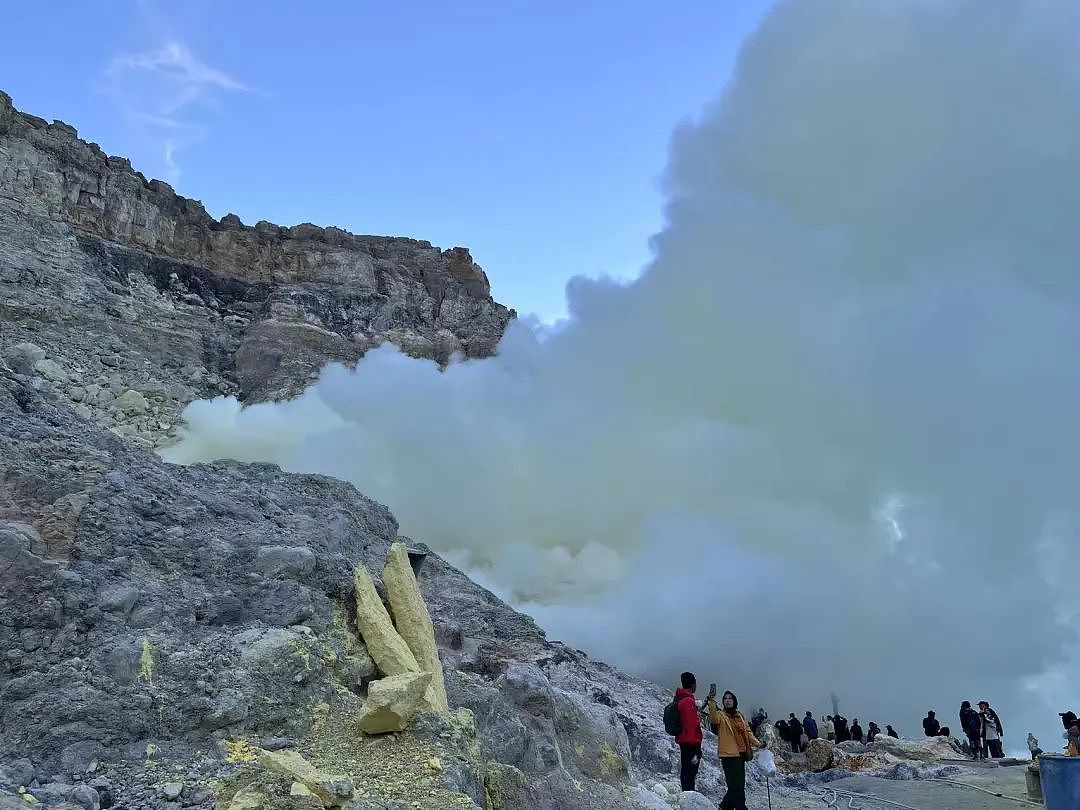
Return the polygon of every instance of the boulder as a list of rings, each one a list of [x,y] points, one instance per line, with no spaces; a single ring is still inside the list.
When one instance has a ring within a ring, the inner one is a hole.
[[[812,771],[819,772],[826,770],[832,766],[835,754],[835,745],[831,742],[820,738],[809,741],[806,753],[809,766]]]
[[[879,754],[884,754],[895,759],[924,762],[931,762],[964,757],[962,751],[952,739],[945,737],[932,737],[915,740],[894,738],[886,736],[878,736],[870,746],[870,750]]]
[[[714,810],[713,802],[702,794],[695,791],[683,791],[679,797],[679,806],[680,810]]]
[[[404,544],[396,541],[389,549],[383,574],[383,578],[397,630],[413,654],[421,670],[432,674],[426,698],[432,711],[445,712],[449,710],[441,662],[435,640],[433,624],[427,606],[423,599]]]
[[[421,670],[415,657],[403,638],[397,632],[379,595],[369,572],[362,564],[354,568],[354,583],[357,618],[357,626],[369,652],[381,672],[387,676],[417,673]]]
[[[148,403],[143,394],[134,390],[128,389],[118,396],[114,403],[115,407],[127,414],[135,415],[145,413],[148,407]]]
[[[342,807],[348,803],[353,795],[353,785],[350,779],[339,776],[331,776],[319,770],[296,751],[284,750],[280,751],[259,751],[258,762],[266,769],[283,775],[301,785],[318,798],[324,807]]]
[[[68,375],[60,365],[53,360],[47,358],[36,361],[33,365],[33,369],[38,375],[51,382],[65,384],[69,381]]]
[[[422,711],[427,710],[426,693],[430,685],[431,673],[407,673],[388,677],[369,683],[367,699],[361,710],[358,722],[361,731],[367,734],[378,734],[401,731]]]

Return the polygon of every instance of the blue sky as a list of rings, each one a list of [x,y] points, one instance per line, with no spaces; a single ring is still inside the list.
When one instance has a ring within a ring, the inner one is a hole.
[[[233,211],[250,224],[262,218],[285,225],[308,221],[364,233],[413,236],[445,247],[467,245],[490,276],[497,300],[550,321],[565,314],[563,286],[574,274],[634,277],[649,259],[648,238],[662,225],[659,182],[672,129],[718,96],[729,76],[739,42],[758,23],[768,0],[684,0],[680,2],[445,2],[318,2],[299,4],[87,0],[79,3],[8,4],[2,13],[0,84],[26,112],[67,121],[110,153],[128,156],[145,175],[170,180],[180,193],[202,200],[214,217]]]

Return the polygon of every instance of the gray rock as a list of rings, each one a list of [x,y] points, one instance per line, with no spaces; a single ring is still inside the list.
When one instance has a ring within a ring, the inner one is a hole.
[[[68,795],[69,800],[74,804],[86,810],[99,810],[101,802],[98,792],[94,788],[84,784],[74,786]]]
[[[46,357],[45,350],[33,343],[23,342],[6,348],[2,354],[14,372],[27,376],[34,374],[34,365]]]
[[[679,806],[680,810],[714,810],[714,803],[705,796],[698,792],[694,791],[685,791],[679,794]]]
[[[171,801],[178,799],[183,791],[184,787],[183,783],[179,782],[170,782],[163,785],[161,788],[162,795],[167,799]]]
[[[29,786],[35,777],[35,770],[31,761],[25,758],[21,758],[11,762],[7,765],[0,768],[0,782],[4,783],[16,788]]]
[[[202,719],[203,726],[209,729],[217,729],[240,722],[247,718],[250,709],[248,697],[240,691],[234,690],[226,690],[219,694],[213,702],[212,708]]]
[[[35,362],[33,368],[36,373],[45,379],[55,383],[64,384],[68,382],[69,376],[60,365],[51,359],[45,358]]]
[[[305,547],[265,546],[258,549],[256,557],[256,568],[267,577],[283,576],[297,578],[305,577],[314,571],[316,563],[315,553]]]
[[[147,410],[148,406],[147,400],[142,393],[134,390],[128,389],[118,396],[114,404],[119,409],[128,414],[142,414]]]

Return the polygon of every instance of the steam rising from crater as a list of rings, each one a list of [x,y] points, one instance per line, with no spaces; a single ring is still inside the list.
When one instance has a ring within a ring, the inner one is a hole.
[[[733,81],[717,105],[675,133],[667,179],[667,226],[655,239],[655,260],[640,281],[627,285],[578,278],[568,288],[571,321],[542,339],[526,322],[512,324],[495,358],[438,368],[385,347],[369,353],[354,371],[332,366],[298,401],[246,408],[224,399],[190,405],[187,436],[169,455],[180,462],[230,456],[343,477],[394,509],[404,532],[456,557],[488,584],[532,612],[550,632],[615,664],[666,681],[684,667],[780,712],[827,709],[834,689],[846,714],[914,731],[927,707],[950,718],[962,699],[994,701],[1014,747],[1032,727],[1054,748],[1056,710],[1022,689],[1025,683],[1052,690],[1075,599],[1080,442],[1080,276],[1080,79],[1073,54],[1080,9],[1069,2],[782,2],[744,46]]]

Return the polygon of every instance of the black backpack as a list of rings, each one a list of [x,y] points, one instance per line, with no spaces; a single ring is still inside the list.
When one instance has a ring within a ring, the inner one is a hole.
[[[665,731],[670,735],[676,737],[682,733],[682,722],[681,715],[678,704],[680,698],[676,698],[666,706],[663,713],[663,719]]]

